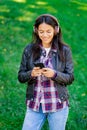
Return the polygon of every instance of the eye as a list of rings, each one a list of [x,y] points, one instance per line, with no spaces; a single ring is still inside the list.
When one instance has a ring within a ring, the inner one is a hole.
[[[47,33],[51,33],[53,31],[49,29],[48,31],[47,29]]]
[[[41,31],[37,31],[41,34],[45,33],[42,31]]]
[[[51,31],[47,31],[47,33],[51,33]]]
[[[42,34],[44,32],[42,31],[38,32]]]

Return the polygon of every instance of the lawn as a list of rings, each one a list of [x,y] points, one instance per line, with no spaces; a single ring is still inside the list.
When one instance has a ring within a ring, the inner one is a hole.
[[[66,130],[87,130],[87,75],[87,65],[86,67],[87,61],[87,28],[86,30],[87,24],[87,0],[43,0],[45,1],[37,0],[0,0],[0,130],[21,130],[24,117],[26,109],[25,100],[25,95],[26,85],[24,84],[20,84],[17,79],[17,75],[20,63],[22,53],[24,48],[32,39],[32,31],[35,18],[39,15],[45,13],[50,13],[58,18],[63,34],[63,40],[68,44],[69,44],[72,50],[73,59],[74,63],[74,71],[75,79],[74,83],[70,86],[68,86],[68,88],[70,95],[70,110],[66,128]],[[48,125],[47,120],[42,130],[48,130]]]

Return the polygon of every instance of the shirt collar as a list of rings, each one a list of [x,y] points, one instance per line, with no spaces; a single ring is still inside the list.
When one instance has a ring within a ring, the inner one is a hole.
[[[51,50],[49,51],[56,52],[57,52],[57,48],[53,45],[52,47],[51,45]],[[39,44],[42,51],[45,51],[44,46],[43,48],[42,44]]]

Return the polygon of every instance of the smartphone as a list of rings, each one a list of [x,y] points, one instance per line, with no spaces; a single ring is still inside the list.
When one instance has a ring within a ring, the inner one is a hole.
[[[34,63],[35,67],[40,67],[41,69],[45,67],[43,63]]]

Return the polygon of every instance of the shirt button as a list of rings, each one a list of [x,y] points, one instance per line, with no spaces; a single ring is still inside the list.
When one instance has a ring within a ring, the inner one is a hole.
[[[33,98],[31,98],[31,101],[33,101]]]
[[[60,98],[63,99],[63,97]]]
[[[54,56],[55,56],[54,52],[53,55]]]

